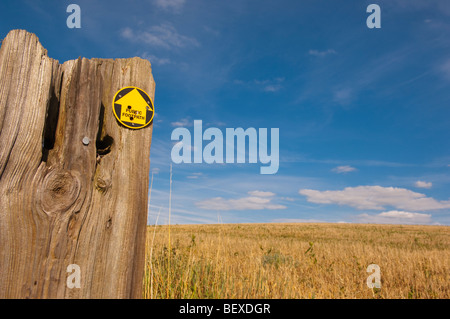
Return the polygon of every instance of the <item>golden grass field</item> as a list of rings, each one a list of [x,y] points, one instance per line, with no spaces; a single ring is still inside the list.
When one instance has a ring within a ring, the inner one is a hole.
[[[148,226],[146,253],[146,271],[144,283],[144,298],[269,298],[273,299],[296,298],[450,298],[450,228],[446,226],[421,226],[342,224],[303,224],[242,224],[184,225],[166,226]],[[381,289],[369,288],[366,283],[368,275],[367,266],[371,264],[378,264],[381,270]]]

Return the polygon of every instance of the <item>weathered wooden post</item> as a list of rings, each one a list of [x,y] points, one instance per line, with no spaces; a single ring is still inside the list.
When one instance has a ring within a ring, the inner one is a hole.
[[[0,51],[0,298],[141,298],[144,267],[149,161],[153,123],[137,131],[119,124],[113,113],[113,98],[120,89],[129,86],[139,87],[153,98],[155,89],[150,62],[139,58],[121,59],[89,59],[81,58],[60,64],[49,57],[36,36],[23,30],[13,30],[4,38]],[[68,288],[68,266],[73,264],[80,266],[81,288]]]

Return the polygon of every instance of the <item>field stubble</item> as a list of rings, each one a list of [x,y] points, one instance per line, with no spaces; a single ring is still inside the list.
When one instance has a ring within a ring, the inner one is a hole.
[[[449,258],[450,228],[446,226],[415,226],[348,224],[219,224],[215,225],[176,225],[168,226],[149,226],[147,234],[144,298],[272,298],[276,299],[295,298],[450,298]],[[378,264],[381,270],[381,289],[369,288],[366,283],[368,275],[367,267],[371,264]]]

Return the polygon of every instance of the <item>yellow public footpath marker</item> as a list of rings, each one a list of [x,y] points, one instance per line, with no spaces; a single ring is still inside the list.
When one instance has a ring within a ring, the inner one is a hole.
[[[114,114],[118,121],[125,126],[132,129],[139,129],[144,127],[151,123],[154,116],[154,106],[150,97],[146,92],[139,88],[129,86],[131,87],[125,87],[119,90],[114,96],[112,105]]]

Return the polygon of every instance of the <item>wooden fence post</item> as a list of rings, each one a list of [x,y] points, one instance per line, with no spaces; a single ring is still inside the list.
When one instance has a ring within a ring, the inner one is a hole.
[[[145,235],[147,220],[147,198],[149,182],[149,159],[153,125],[137,130],[126,128],[113,116],[112,103],[115,93],[123,87],[137,86],[154,98],[155,85],[149,61],[138,58],[122,59],[90,59],[81,58],[60,64],[49,57],[36,36],[23,30],[13,30],[4,38],[0,51],[0,298],[142,298],[145,255]],[[72,263],[80,267],[80,288],[68,288],[67,281],[72,269],[67,269]]]

